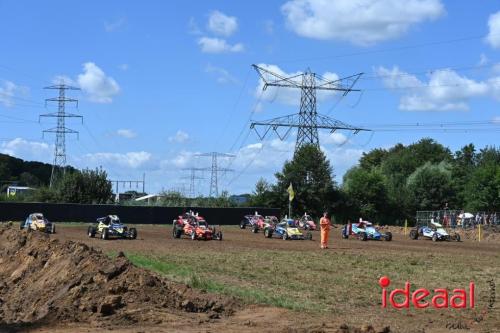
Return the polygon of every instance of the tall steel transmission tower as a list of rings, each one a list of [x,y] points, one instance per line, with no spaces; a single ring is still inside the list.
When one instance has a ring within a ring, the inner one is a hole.
[[[223,153],[213,152],[209,153],[198,154],[194,156],[201,157],[212,157],[211,175],[210,186],[209,197],[218,197],[219,193],[218,188],[218,177],[219,173],[231,172],[235,170],[227,168],[222,168],[218,167],[218,157],[229,158],[234,158],[235,155]]]
[[[286,77],[256,65],[252,65],[260,76],[264,83],[263,90],[270,86],[300,89],[301,93],[300,108],[299,113],[275,118],[270,120],[251,123],[250,128],[255,130],[260,139],[264,139],[268,132],[272,129],[282,141],[286,138],[293,128],[298,128],[295,148],[295,152],[304,145],[309,144],[316,145],[319,149],[319,142],[318,129],[327,129],[332,133],[338,130],[347,130],[352,131],[356,134],[361,131],[367,131],[367,129],[353,126],[317,113],[317,91],[338,91],[345,97],[350,91],[361,91],[358,89],[353,89],[353,87],[363,73],[356,74],[351,76],[335,80],[329,80],[309,70],[303,73],[290,77]],[[281,127],[286,128],[284,134],[278,131]],[[264,127],[263,133],[258,131],[256,127]]]
[[[49,98],[45,100],[46,104],[50,102],[57,102],[58,108],[57,112],[49,113],[40,115],[39,117],[53,117],[57,118],[57,126],[43,131],[43,134],[48,133],[55,133],[56,136],[54,156],[50,181],[50,188],[57,180],[61,174],[64,174],[66,165],[66,134],[75,134],[78,136],[79,132],[66,127],[65,122],[65,118],[80,118],[83,124],[83,116],[65,112],[66,103],[75,103],[78,108],[78,100],[76,99],[66,97],[66,90],[81,90],[78,88],[67,85],[63,82],[60,84],[44,87],[44,89],[53,89],[59,91],[59,97]]]
[[[186,168],[182,169],[190,172],[189,176],[181,177],[184,179],[189,179],[190,181],[189,191],[188,196],[189,194],[190,198],[194,198],[196,197],[195,184],[196,180],[201,180],[205,178],[197,175],[197,172],[201,172],[206,171],[211,169],[209,168],[197,168],[193,167],[191,168]]]

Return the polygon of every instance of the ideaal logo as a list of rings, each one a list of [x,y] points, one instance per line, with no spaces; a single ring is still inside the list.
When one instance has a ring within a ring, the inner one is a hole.
[[[390,306],[397,309],[410,308],[410,303],[416,308],[422,309],[431,306],[438,309],[451,307],[457,309],[470,307],[469,308],[473,309],[475,304],[475,287],[474,282],[470,282],[468,290],[466,289],[454,289],[451,292],[444,288],[437,288],[432,292],[424,288],[419,288],[412,292],[410,282],[405,282],[405,289],[394,289],[389,294],[387,289],[391,282],[389,278],[384,276],[379,279],[379,283],[382,288],[382,308],[386,308],[389,300]],[[395,298],[399,295],[403,296],[403,301],[398,303]],[[428,300],[431,295],[430,302]]]

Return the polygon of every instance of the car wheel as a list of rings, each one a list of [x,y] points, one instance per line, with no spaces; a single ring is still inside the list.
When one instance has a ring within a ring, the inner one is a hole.
[[[240,229],[245,229],[246,228],[246,224],[245,221],[242,221],[240,224]]]
[[[460,242],[460,235],[459,234],[455,234],[455,241]]]
[[[52,224],[51,227],[50,233],[53,234],[57,233],[56,232],[56,228],[55,224]]]
[[[267,238],[271,238],[272,235],[269,229],[265,229],[264,232],[264,236]]]
[[[103,240],[107,240],[109,237],[109,232],[107,228],[104,228],[101,233],[101,237]]]
[[[252,230],[253,233],[258,233],[258,228],[256,225]]]
[[[288,238],[287,232],[284,232],[283,236],[282,234],[282,239],[285,240],[289,239]]]
[[[345,225],[342,230],[342,238],[344,239],[348,239],[349,235],[348,237],[347,230],[347,225]]]
[[[196,233],[193,231],[191,234],[191,238],[192,240],[196,240]]]
[[[223,240],[223,234],[220,230],[218,233],[218,240],[221,241]]]
[[[385,236],[385,240],[387,241],[391,241],[392,239],[392,233],[390,232],[386,232]]]
[[[137,237],[137,232],[136,228],[130,228],[129,232],[130,238],[131,239],[136,239]]]
[[[88,229],[87,233],[89,238],[94,238],[95,236],[95,230],[93,226],[89,226]]]
[[[415,230],[411,230],[409,235],[410,239],[417,240],[418,238],[418,232]]]
[[[436,242],[438,239],[438,237],[436,233],[434,233],[432,237],[432,241]]]
[[[365,232],[361,232],[359,236],[360,240],[365,241],[367,240],[367,234]]]

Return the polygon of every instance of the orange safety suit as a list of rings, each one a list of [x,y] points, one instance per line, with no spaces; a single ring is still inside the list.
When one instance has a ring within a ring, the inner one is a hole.
[[[331,223],[330,219],[326,218],[327,217],[323,217],[320,219],[321,239],[321,248],[323,249],[328,248],[328,244],[329,232],[331,227]]]

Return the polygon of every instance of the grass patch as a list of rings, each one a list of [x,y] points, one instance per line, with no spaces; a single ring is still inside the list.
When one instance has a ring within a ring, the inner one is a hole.
[[[178,252],[173,251],[167,254],[155,255],[140,253],[126,253],[127,257],[136,265],[159,273],[174,281],[185,283],[195,288],[236,297],[245,303],[254,304],[265,304],[295,310],[314,312],[347,313],[350,309],[371,310],[380,303],[380,288],[377,280],[383,275],[389,276],[393,282],[390,288],[402,288],[405,281],[411,281],[413,289],[423,287],[430,289],[446,287],[450,289],[464,287],[473,279],[478,285],[485,282],[489,276],[499,276],[500,266],[494,264],[495,256],[478,257],[458,255],[454,258],[447,254],[435,253],[431,259],[427,252],[392,253],[360,251],[317,252],[287,251],[264,249],[255,249],[251,251],[243,251],[236,249],[229,249],[222,252],[217,250]]]

